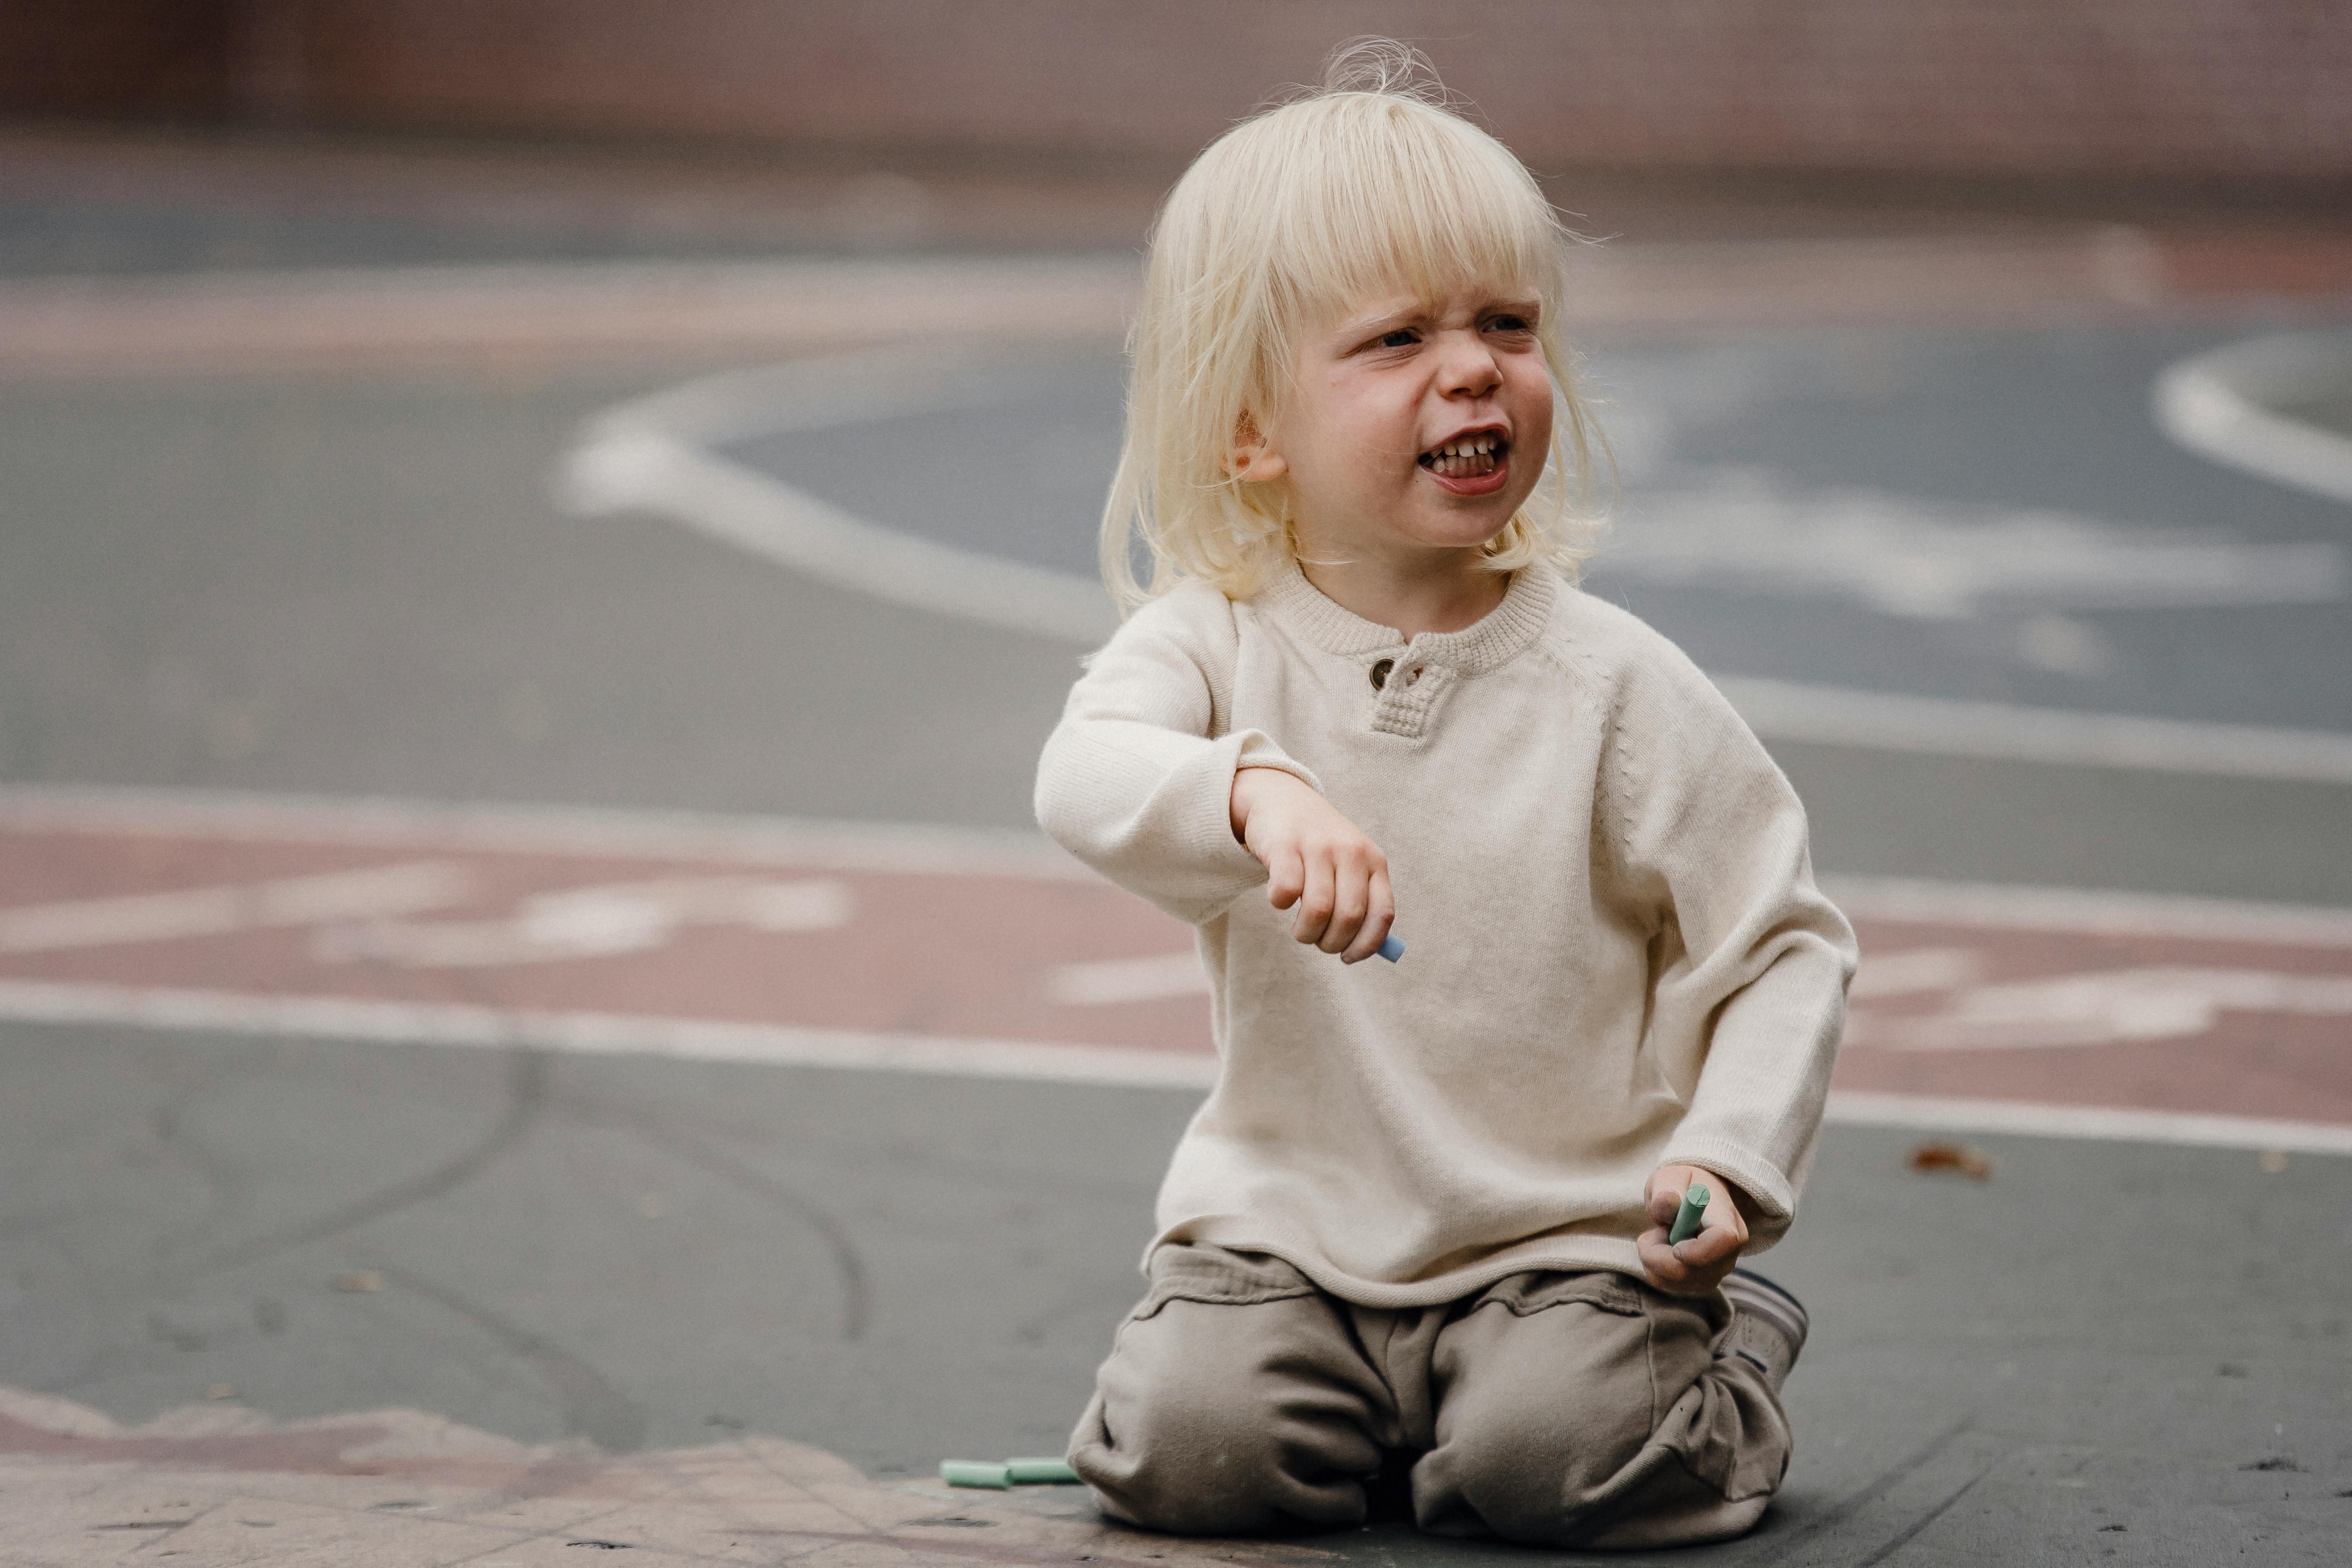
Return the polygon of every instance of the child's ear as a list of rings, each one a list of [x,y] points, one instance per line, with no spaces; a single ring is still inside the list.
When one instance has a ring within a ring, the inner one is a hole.
[[[1227,456],[1227,469],[1240,481],[1255,483],[1275,480],[1287,472],[1286,460],[1262,434],[1253,415],[1245,409],[1237,421],[1234,447]]]

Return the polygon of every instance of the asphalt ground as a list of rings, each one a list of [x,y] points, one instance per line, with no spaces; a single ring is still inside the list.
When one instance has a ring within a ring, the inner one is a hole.
[[[610,1452],[700,1446],[741,1428],[816,1443],[885,1481],[927,1474],[941,1457],[1056,1451],[1114,1325],[1138,1291],[1133,1262],[1162,1161],[1194,1101],[1191,1094],[768,1068],[732,1068],[184,1036],[165,1040],[17,1026],[9,1029],[8,1176],[13,1284],[7,1380],[141,1420],[219,1387],[280,1419],[404,1405],[523,1439],[584,1436]],[[1915,1134],[1841,1127],[1831,1131],[1802,1224],[1769,1266],[1813,1306],[1816,1337],[1788,1394],[1801,1444],[1786,1495],[1759,1535],[1686,1560],[1858,1563],[1894,1545],[1911,1562],[2334,1562],[2352,1488],[2343,1265],[2352,1162],[2301,1159],[2272,1174],[2250,1152],[1984,1138],[1991,1179],[1918,1176],[1906,1164]],[[1386,1528],[1365,1539],[1306,1542],[1352,1563],[1521,1560]],[[380,1290],[335,1289],[372,1272]]]
[[[1054,1450],[1126,1305],[1160,1164],[1193,1100],[1190,1091],[19,1022],[1,1026],[8,1266],[0,1381],[142,1423],[209,1394],[280,1421],[397,1404],[528,1441],[584,1439],[614,1453],[680,1449],[743,1431],[813,1444],[892,1484],[951,1455]],[[845,592],[648,515],[570,516],[550,488],[583,418],[723,365],[688,358],[611,371],[546,364],[430,372],[12,381],[1,385],[0,775],[17,783],[614,805],[983,827],[1024,826],[1033,758],[1075,668],[1071,646]],[[1789,1391],[1801,1448],[1785,1498],[1757,1537],[1696,1559],[1801,1563],[2335,1561],[2351,1509],[2344,1160],[2145,1143],[1979,1135],[1989,1180],[1911,1170],[1916,1132],[1833,1126],[1801,1225],[1769,1266],[1814,1307],[1817,1336]],[[1769,389],[1788,360],[1826,366],[1814,393],[1699,414],[1653,389],[1680,447],[1630,463],[1629,496],[1694,487],[1691,467],[1769,468],[1800,492],[1848,485],[1932,501],[1929,531],[2038,508],[2095,520],[2099,547],[2129,551],[2131,529],[2218,531],[2237,547],[2330,542],[2311,502],[2199,470],[2130,423],[2153,369],[2211,327],[2063,335],[1888,333],[1873,342],[1596,343],[1595,374],[1664,389],[1741,359]],[[2316,784],[1781,743],[1827,870],[2352,904],[2352,790]],[[1846,592],[1740,595],[1629,574],[1616,591],[1681,637],[1755,668],[2068,705],[2343,729],[2339,604],[2108,606],[2007,592],[1957,618],[1887,613]],[[1349,1563],[1522,1560],[1382,1529],[1302,1544]],[[961,484],[958,526],[1019,515],[1010,491]],[[1885,398],[1837,390],[1855,353]],[[2028,635],[2047,616],[2096,634]],[[940,484],[915,463],[890,481]]]

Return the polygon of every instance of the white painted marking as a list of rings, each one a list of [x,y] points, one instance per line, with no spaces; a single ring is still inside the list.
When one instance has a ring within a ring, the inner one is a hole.
[[[2352,947],[2352,910],[2117,891],[1992,884],[1952,883],[1905,879],[1823,877],[1821,888],[1853,918],[1990,930],[2231,942],[2327,948]]]
[[[580,887],[530,896],[506,920],[457,921],[379,921],[328,927],[313,940],[313,955],[327,962],[379,961],[417,968],[491,966],[606,956],[658,949],[687,926],[738,924],[776,933],[838,929],[852,919],[854,903],[849,887],[833,879],[783,882],[740,877],[677,878]]]
[[[788,354],[860,344],[987,337],[1021,342],[1117,341],[1134,298],[1139,275],[1132,257],[891,258],[869,257],[752,262],[619,262],[209,272],[171,277],[31,279],[0,283],[0,370],[17,372],[232,368],[382,356],[405,363],[516,353],[641,354],[651,348]]]
[[[2255,543],[2222,531],[2148,528],[2053,510],[1987,508],[1854,489],[1801,490],[1761,470],[1712,470],[1704,488],[1646,493],[1639,498],[1593,564],[1604,574],[1666,584],[1709,584],[1755,593],[1848,598],[1890,616],[1938,621],[1967,619],[2003,606],[2108,608],[2332,603],[2344,597],[2351,576],[2342,547],[2330,541]]]
[[[1097,874],[1036,831],[520,804],[476,805],[386,797],[337,797],[237,791],[0,784],[0,829],[407,849],[636,857],[822,870],[992,877],[1059,882],[1100,880]],[[1819,884],[1843,910],[1861,918],[1970,927],[2352,947],[2352,910],[2116,890],[1824,875]]]
[[[0,980],[0,1019],[493,1048],[524,1047],[593,1055],[638,1055],[670,1058],[1131,1086],[1205,1089],[1213,1083],[1218,1063],[1211,1057],[1137,1049],[577,1012],[511,1011],[462,1005],[421,1005],[341,998],[248,994],[195,990]]]
[[[1049,993],[1056,1003],[1076,1005],[1099,1005],[1208,994],[1209,981],[1195,952],[1187,952],[1135,959],[1082,963],[1059,966],[1049,975]]]
[[[575,1013],[514,1013],[481,1008],[0,980],[0,1019],[490,1048],[532,1048],[580,1053],[1199,1090],[1213,1086],[1218,1063],[1213,1058],[1126,1049]],[[2352,1127],[2269,1119],[1833,1091],[1825,1118],[1836,1123],[2352,1155]]]
[[[2151,967],[2065,975],[1960,989],[1943,1013],[1868,1020],[1854,1041],[1907,1050],[2000,1049],[2128,1044],[2204,1036],[2226,1012],[2352,1018],[2352,976],[2318,976],[2241,969]]]
[[[240,884],[101,898],[0,910],[0,952],[32,952],[228,934],[256,928],[279,928],[417,914],[462,903],[469,894],[472,879],[461,866],[436,860]]]
[[[1118,625],[1109,596],[1096,580],[961,550],[880,526],[719,453],[717,446],[761,434],[815,429],[994,401],[1054,373],[1053,362],[1022,363],[963,352],[901,351],[821,360],[699,380],[607,411],[588,424],[556,479],[559,502],[582,516],[650,510],[822,580],[928,611],[1092,647]],[[2220,535],[2155,533],[2062,514],[1969,512],[1889,496],[1780,499],[1742,491],[1746,511],[1726,521],[1712,493],[1677,511],[1669,500],[1612,548],[1608,566],[1656,575],[1715,570],[1730,549],[1747,582],[1808,592],[1839,589],[1895,613],[1939,618],[1967,613],[1989,597],[2086,605],[2327,602],[2344,597],[2352,572],[2336,543],[2253,544]],[[1717,682],[1760,737],[1856,749],[2352,784],[2352,735],[1967,702],[1744,677]],[[2045,665],[2094,664],[2103,656],[2090,628],[2044,618],[2022,628],[2029,654]]]
[[[1033,360],[935,352],[867,353],[709,378],[611,409],[591,422],[560,469],[556,489],[560,504],[579,516],[650,510],[817,578],[892,602],[997,626],[1093,646],[1116,630],[1119,618],[1105,588],[1088,579],[950,546],[876,524],[721,453],[722,443],[752,436],[831,427],[996,401],[1038,375]]]
[[[1840,1090],[1830,1094],[1825,1120],[1836,1123],[2040,1137],[2352,1155],[2352,1125],[2115,1108],[2068,1106]]]
[[[1864,1000],[1953,989],[1974,981],[1984,968],[1981,954],[1965,948],[1937,947],[1909,950],[1887,954],[1866,953],[1848,992],[1851,999]]]
[[[341,797],[82,785],[0,784],[0,831],[58,832],[414,849],[618,856],[786,867],[797,869],[1003,877],[1048,881],[1095,881],[1097,875],[1036,831],[533,805],[478,805],[373,797]]]
[[[2117,714],[2013,706],[1813,686],[1764,679],[1717,677],[1715,684],[1761,739],[1857,749],[2106,768],[2339,784],[2352,784],[2352,734],[2183,721]]]
[[[2352,437],[2280,411],[2324,398],[2352,395],[2352,340],[2340,335],[2297,333],[2257,339],[2186,360],[2168,368],[2158,381],[2152,397],[2154,416],[2166,433],[2181,445],[2210,458],[2284,484],[2352,502]]]

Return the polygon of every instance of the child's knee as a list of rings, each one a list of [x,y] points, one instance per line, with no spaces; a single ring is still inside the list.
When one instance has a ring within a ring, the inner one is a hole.
[[[1337,1527],[1360,1522],[1365,1510],[1362,1479],[1377,1471],[1381,1454],[1359,1423],[1334,1410],[1318,1419],[1276,1390],[1225,1377],[1198,1375],[1156,1388],[1119,1387],[1107,1366],[1103,1386],[1076,1435],[1070,1462],[1102,1498],[1107,1511],[1132,1524],[1188,1534],[1245,1534],[1306,1526]]]
[[[1776,1488],[1787,1458],[1786,1429],[1775,1412],[1759,1424],[1727,1390],[1704,1379],[1685,1393],[1654,1431],[1648,1390],[1594,1388],[1582,1399],[1544,1409],[1529,1405],[1455,1438],[1444,1447],[1445,1469],[1414,1489],[1424,1527],[1439,1534],[1496,1534],[1518,1542],[1562,1547],[1642,1547],[1691,1544],[1736,1537],[1754,1525]]]
[[[1440,1360],[1448,1373],[1437,1447],[1415,1474],[1416,1507],[1426,1529],[1447,1534],[1495,1533],[1519,1542],[1561,1546],[1659,1545],[1722,1539],[1750,1527],[1778,1483],[1788,1452],[1786,1422],[1760,1381],[1721,1373],[1706,1345],[1714,1320],[1703,1306],[1664,1299],[1612,1277],[1552,1277],[1506,1282],[1507,1299],[1488,1301],[1450,1330]]]
[[[1380,1454],[1368,1429],[1371,1390],[1333,1307],[1286,1265],[1204,1250],[1155,1262],[1153,1293],[1125,1326],[1097,1377],[1097,1394],[1074,1438],[1071,1462],[1115,1516],[1140,1525],[1189,1533],[1230,1533],[1360,1522],[1365,1510],[1361,1479],[1378,1471]]]
[[[1514,1541],[1562,1544],[1574,1535],[1596,1498],[1639,1457],[1651,1437],[1649,1389],[1606,1384],[1570,1389],[1532,1388],[1528,1398],[1505,1404],[1490,1401],[1469,1420],[1451,1423],[1439,1447],[1423,1465],[1428,1475],[1416,1474],[1416,1500],[1425,1527],[1442,1533],[1495,1533]]]

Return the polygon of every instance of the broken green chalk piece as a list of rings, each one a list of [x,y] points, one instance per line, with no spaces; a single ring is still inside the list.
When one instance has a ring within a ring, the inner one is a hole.
[[[1009,1467],[1003,1463],[959,1460],[947,1460],[940,1465],[940,1479],[950,1487],[1009,1489],[1013,1483],[1009,1474]]]
[[[1061,1458],[1031,1458],[1010,1459],[1004,1467],[1013,1485],[1078,1484],[1080,1479],[1075,1470]]]
[[[1703,1214],[1710,1197],[1709,1190],[1703,1184],[1694,1183],[1685,1191],[1669,1233],[1669,1244],[1677,1244],[1695,1236],[1701,1227]]]

